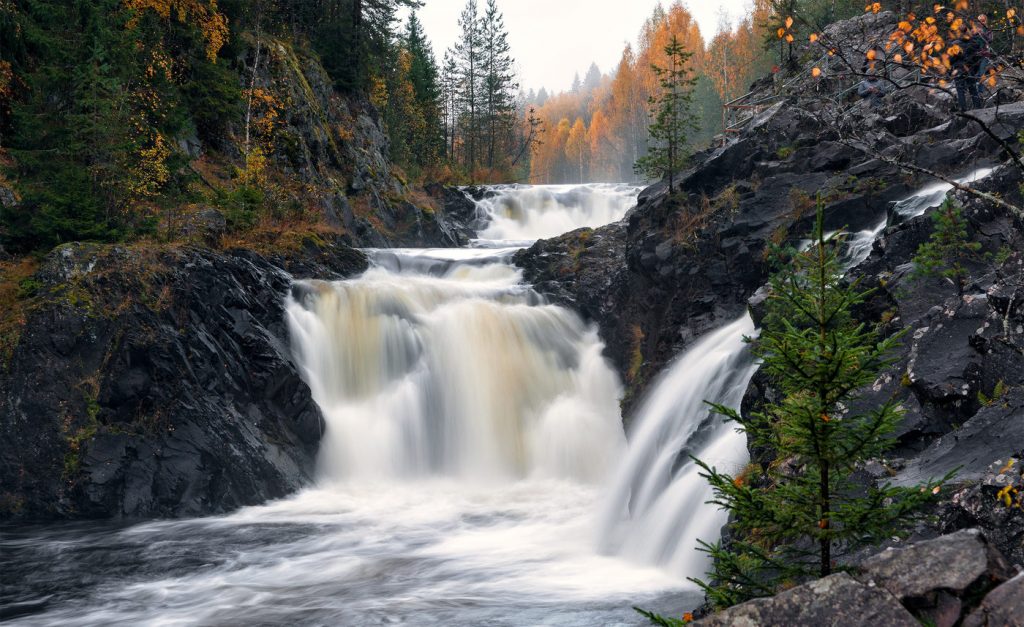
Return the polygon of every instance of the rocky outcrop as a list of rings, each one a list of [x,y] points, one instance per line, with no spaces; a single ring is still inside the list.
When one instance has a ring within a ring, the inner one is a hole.
[[[711,627],[787,625],[797,627],[843,627],[859,625],[883,625],[897,627],[915,627],[920,624],[896,599],[882,590],[864,585],[845,573],[839,573],[787,591],[768,599],[759,599],[730,608],[693,624]]]
[[[814,627],[829,625],[837,626],[912,625],[928,624],[937,627],[953,627],[957,625],[1019,625],[1021,616],[1013,613],[1021,605],[1017,595],[1023,590],[1021,576],[978,530],[965,530],[950,535],[896,549],[890,549],[870,558],[852,573],[838,573],[783,592],[774,597],[749,601],[698,621],[696,625],[788,625]]]
[[[349,276],[366,268],[364,255],[332,240],[309,236],[266,257],[247,250],[216,251],[202,248],[65,245],[51,252],[33,279],[21,337],[0,378],[0,517],[151,517],[216,513],[285,496],[310,480],[324,422],[290,355],[284,305],[293,276],[324,278]]]

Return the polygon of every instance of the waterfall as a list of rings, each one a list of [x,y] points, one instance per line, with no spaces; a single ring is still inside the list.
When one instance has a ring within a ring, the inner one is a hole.
[[[538,239],[555,237],[583,227],[596,227],[621,220],[630,208],[634,207],[642,187],[620,184],[590,184],[586,185],[531,186],[513,185],[492,187],[488,196],[477,202],[477,212],[488,224],[479,234],[478,245],[489,246],[495,243],[526,245]]]
[[[904,221],[922,215],[929,209],[941,205],[949,191],[955,189],[953,185],[943,182],[937,182],[920,189],[912,195],[893,204],[892,214]],[[874,241],[878,238],[889,224],[889,218],[886,214],[874,228],[863,230],[850,235],[846,260],[849,267],[856,267],[870,255]],[[974,183],[990,175],[995,168],[986,167],[980,168],[957,180],[958,184]]]
[[[389,251],[375,255],[391,264],[400,259],[417,270],[394,271],[378,265],[354,280],[331,283],[312,281],[297,284],[286,308],[296,358],[327,423],[319,457],[324,481],[425,477],[435,475],[497,480],[539,476],[598,482],[613,465],[625,446],[617,407],[622,385],[602,356],[603,345],[595,332],[569,310],[547,304],[522,284],[519,270],[500,262],[475,263],[442,250],[432,257],[421,250],[414,259]]]
[[[704,576],[708,561],[695,551],[698,539],[711,540],[717,538],[727,518],[726,513],[706,504],[713,492],[688,457],[695,456],[722,470],[737,472],[748,460],[744,437],[706,406],[705,400],[737,408],[757,367],[746,348],[744,338],[756,334],[752,319],[746,315],[734,322],[701,338],[659,377],[638,410],[630,431],[628,452],[618,468],[610,488],[601,521],[601,550],[645,563],[657,564],[680,576]]]
[[[757,366],[747,350],[743,338],[756,334],[751,318],[747,315],[699,340],[663,373],[639,408],[628,437],[629,445],[624,459],[614,475],[601,518],[600,547],[605,553],[620,555],[642,563],[661,565],[674,573],[689,577],[704,576],[709,559],[695,552],[698,538],[708,541],[717,538],[728,514],[707,503],[713,492],[689,458],[694,456],[724,471],[736,473],[749,461],[744,437],[720,417],[709,411],[705,400],[737,409]],[[953,185],[936,182],[894,204],[891,212],[904,220],[916,217],[941,204]],[[884,216],[875,228],[851,234],[844,261],[848,270],[868,257],[875,239],[885,230],[889,219]],[[956,181],[960,183],[975,182],[991,174],[993,168],[980,168]]]

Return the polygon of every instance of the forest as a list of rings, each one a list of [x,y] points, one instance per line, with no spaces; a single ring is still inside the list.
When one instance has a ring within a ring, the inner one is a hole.
[[[419,0],[100,0],[22,0],[0,3],[0,165],[19,202],[0,211],[0,242],[11,252],[43,251],[58,243],[77,240],[120,241],[158,235],[178,208],[206,200],[226,209],[233,228],[245,227],[301,197],[282,193],[291,183],[281,172],[281,154],[292,141],[281,131],[285,99],[257,83],[257,68],[272,46],[318,57],[340,95],[370,103],[379,114],[390,141],[390,159],[410,183],[552,183],[637,180],[633,165],[648,152],[651,100],[659,87],[653,67],[663,62],[665,44],[675,35],[689,53],[694,81],[692,99],[697,130],[690,139],[690,150],[707,146],[722,129],[722,104],[744,93],[753,79],[767,72],[784,57],[774,30],[794,10],[829,21],[841,17],[833,1],[757,0],[752,13],[732,28],[723,14],[719,32],[708,42],[682,2],[656,6],[634,45],[626,46],[618,66],[608,75],[594,66],[568,93],[526,92],[519,84],[499,1],[468,0],[459,18],[459,37],[439,60],[415,13]],[[189,142],[222,156],[232,167],[214,182],[198,175]],[[844,1],[847,14],[858,10]],[[347,141],[343,128],[336,140]]]

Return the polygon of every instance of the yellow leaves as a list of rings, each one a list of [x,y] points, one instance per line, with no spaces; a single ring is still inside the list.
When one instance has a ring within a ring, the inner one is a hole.
[[[814,67],[811,72],[813,78],[818,78],[821,76],[822,72],[820,68],[818,67]]]
[[[785,28],[788,29],[792,28],[793,22],[794,24],[794,19],[790,16],[786,18],[785,23]]]
[[[962,54],[962,48],[957,44],[953,44],[947,49],[947,53],[951,56],[956,57]]]
[[[1015,16],[1017,11],[1013,8],[1011,8],[1006,11],[1006,18],[1012,20]]]
[[[158,196],[163,185],[170,179],[170,173],[166,161],[172,153],[161,133],[154,131],[147,141],[135,156],[135,162],[128,167],[131,174],[128,190],[133,196],[144,198]]]
[[[206,44],[206,56],[211,62],[215,61],[219,51],[227,41],[229,34],[227,19],[218,9],[217,0],[123,0],[125,7],[138,13],[148,10],[154,11],[160,18],[169,19],[173,13],[179,22],[191,24],[201,32]],[[131,17],[126,25],[130,29],[134,29],[138,24],[138,15]]]

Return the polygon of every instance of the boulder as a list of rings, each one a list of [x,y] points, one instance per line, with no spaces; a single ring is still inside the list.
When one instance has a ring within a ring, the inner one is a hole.
[[[1024,626],[1024,572],[996,588],[986,596],[978,608],[963,621],[962,627],[1017,627]]]
[[[951,627],[959,621],[964,605],[1014,576],[1015,571],[997,549],[991,545],[980,531],[972,528],[900,548],[890,548],[862,562],[858,578],[866,585],[886,590],[914,613],[940,627]]]
[[[863,584],[846,573],[838,573],[788,590],[770,598],[758,599],[738,605],[700,620],[693,624],[708,627],[750,627],[784,625],[791,627],[851,627],[856,626],[919,627],[920,623],[890,594],[884,589]]]

